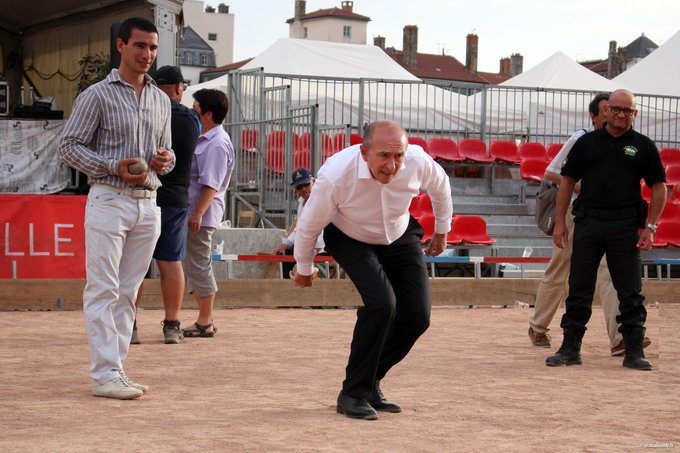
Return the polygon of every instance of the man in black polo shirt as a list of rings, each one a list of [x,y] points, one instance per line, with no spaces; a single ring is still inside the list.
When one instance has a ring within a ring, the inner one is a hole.
[[[181,261],[185,256],[185,246],[188,222],[188,192],[190,167],[197,140],[200,134],[200,122],[194,113],[186,107],[180,104],[185,84],[180,68],[173,66],[164,66],[158,69],[155,79],[157,85],[171,99],[171,138],[176,157],[176,165],[172,172],[159,177],[162,184],[157,193],[157,204],[161,209],[161,232],[153,255],[159,268],[165,312],[165,318],[162,324],[166,344],[177,344],[183,339],[178,318],[184,293],[184,275]],[[132,342],[140,343],[135,323]],[[141,289],[136,301],[138,307],[141,293]]]
[[[605,128],[584,135],[577,141],[568,155],[561,172],[563,182],[558,193],[556,218],[553,239],[556,246],[563,247],[569,239],[565,223],[565,216],[574,185],[581,180],[581,190],[573,205],[575,220],[573,251],[569,281],[569,295],[566,301],[566,311],[561,322],[564,333],[563,344],[556,354],[547,358],[546,365],[553,366],[581,364],[580,346],[590,315],[598,265],[605,252],[613,284],[619,297],[620,314],[618,320],[625,345],[624,367],[651,371],[653,365],[645,358],[642,346],[645,330],[646,311],[641,293],[640,250],[650,250],[657,224],[666,200],[665,173],[655,144],[649,138],[631,129],[637,114],[634,94],[627,90],[617,90],[610,95]],[[647,207],[640,194],[640,182],[642,178],[652,190],[651,204],[647,221]],[[638,228],[644,228],[639,235]]]

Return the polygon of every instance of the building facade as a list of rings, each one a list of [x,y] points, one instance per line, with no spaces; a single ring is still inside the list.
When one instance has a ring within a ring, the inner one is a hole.
[[[178,55],[178,62],[185,80],[190,84],[195,84],[200,82],[200,73],[208,68],[215,68],[215,54],[210,45],[206,42],[190,27],[185,27],[182,32],[179,44]]]
[[[235,15],[229,12],[229,6],[222,3],[216,9],[210,6],[204,6],[203,0],[185,0],[183,5],[184,23],[203,39],[214,51],[215,61],[213,65],[225,65],[233,62],[234,36],[234,25]]]
[[[306,0],[295,0],[295,16],[286,21],[289,25],[289,37],[293,38],[354,44],[367,44],[367,24],[371,19],[367,17],[353,12],[353,1],[342,1],[340,8],[335,7],[306,13]]]

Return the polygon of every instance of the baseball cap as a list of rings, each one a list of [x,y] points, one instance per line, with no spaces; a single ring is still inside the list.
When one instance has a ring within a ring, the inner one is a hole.
[[[310,173],[307,169],[303,168],[299,168],[292,173],[292,181],[291,186],[296,188],[302,185],[310,183],[312,178]]]
[[[155,77],[156,84],[161,85],[165,84],[168,85],[173,85],[179,83],[185,83],[181,71],[178,67],[174,66],[163,66],[157,70]]]

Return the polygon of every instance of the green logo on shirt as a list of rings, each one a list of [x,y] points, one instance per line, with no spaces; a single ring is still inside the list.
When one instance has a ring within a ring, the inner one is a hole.
[[[638,150],[633,146],[626,146],[625,148],[624,146],[624,151],[625,155],[633,157],[637,154]]]

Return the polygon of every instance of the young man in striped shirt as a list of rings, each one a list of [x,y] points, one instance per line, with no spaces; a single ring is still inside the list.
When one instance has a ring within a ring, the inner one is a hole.
[[[77,98],[59,146],[59,154],[61,161],[87,175],[90,187],[85,218],[87,284],[84,293],[84,315],[91,356],[90,375],[93,381],[94,396],[122,399],[138,398],[148,391],[148,387],[134,382],[124,374],[123,364],[127,355],[134,321],[136,293],[148,268],[160,229],[160,210],[156,204],[156,189],[161,185],[158,177],[171,171],[175,163],[175,156],[171,149],[170,100],[154,83],[147,73],[155,59],[158,46],[158,31],[152,23],[143,18],[130,18],[121,24],[117,41],[117,48],[121,56],[120,68],[112,70],[105,80],[90,87]],[[141,160],[148,164],[148,168],[139,175],[127,167]]]

